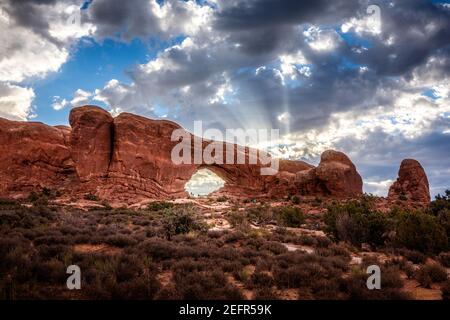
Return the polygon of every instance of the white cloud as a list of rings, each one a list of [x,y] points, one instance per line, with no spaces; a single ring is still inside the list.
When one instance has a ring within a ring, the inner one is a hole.
[[[302,33],[305,37],[306,41],[311,48],[316,51],[331,51],[337,47],[340,40],[339,35],[333,30],[322,30],[315,26],[311,26]]]
[[[185,187],[186,191],[192,194],[197,195],[206,195],[219,189],[223,187],[226,182],[218,176],[213,172],[207,169],[202,169],[197,171],[186,184]]]
[[[377,35],[381,33],[382,29],[381,12],[380,8],[377,6],[369,6],[367,9],[367,14],[362,17],[358,18],[353,17],[348,21],[342,24],[341,28],[342,32],[346,33],[352,30],[358,34],[373,34]],[[393,42],[393,38],[389,37],[388,39],[391,39]]]
[[[70,104],[74,107],[82,106],[88,104],[90,99],[93,93],[85,91],[81,89],[78,89],[75,93],[73,98],[70,102]]]
[[[388,193],[389,187],[393,184],[394,180],[390,179],[378,181],[372,180],[365,180],[364,183],[364,188],[365,192],[371,193],[378,196],[382,196],[386,197]]]
[[[61,110],[66,106],[68,105],[68,101],[66,99],[62,99],[58,96],[54,96],[53,99],[52,108],[57,111]]]
[[[303,54],[300,50],[293,54],[282,55],[279,57],[280,63],[280,70],[283,76],[288,76],[292,79],[296,78],[298,73],[302,74],[308,77],[312,74],[309,67],[304,65],[309,63],[307,59],[306,59]]]
[[[32,108],[31,104],[35,96],[34,91],[30,88],[23,88],[19,86],[9,84],[9,83],[0,82],[0,117],[6,118],[12,120],[21,120],[25,121],[29,116],[30,118],[32,112]]]
[[[44,77],[50,72],[58,71],[60,67],[66,60],[68,56],[68,52],[65,48],[61,48],[29,30],[22,27],[10,27],[0,20],[0,29],[4,31],[0,33],[0,67],[0,81],[10,81],[19,82],[30,77]]]

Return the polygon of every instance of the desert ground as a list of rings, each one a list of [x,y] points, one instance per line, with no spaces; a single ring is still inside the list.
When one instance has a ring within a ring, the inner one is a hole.
[[[450,254],[448,241],[450,221],[450,193],[433,201],[427,209],[400,209],[401,203],[388,209],[386,199],[367,195],[355,200],[342,201],[292,196],[278,201],[267,199],[234,199],[221,196],[181,199],[170,201],[144,201],[128,207],[113,207],[90,193],[80,200],[61,197],[52,190],[47,189],[20,200],[1,200],[0,205],[0,274],[0,299],[289,299],[448,299],[450,295]],[[381,290],[369,290],[366,285],[368,265],[379,265],[381,270]],[[68,290],[66,267],[77,264],[81,270],[81,290]]]

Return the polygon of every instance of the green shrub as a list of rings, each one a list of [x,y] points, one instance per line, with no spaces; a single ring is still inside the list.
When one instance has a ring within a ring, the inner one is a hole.
[[[149,203],[148,208],[148,210],[153,211],[161,211],[163,210],[172,208],[174,205],[173,203],[164,201],[157,201]]]
[[[205,229],[205,226],[195,221],[192,207],[178,207],[164,210],[163,223],[163,229],[165,236],[169,241],[173,235],[184,234],[188,233],[192,231],[201,231]]]
[[[225,202],[229,199],[225,196],[221,196],[215,199],[217,200],[215,201],[220,202]]]
[[[436,282],[442,282],[447,280],[447,272],[445,268],[444,268],[440,265],[436,263],[427,263],[429,264],[422,265],[418,271],[418,276],[423,278],[425,273],[430,279],[434,284]]]
[[[89,194],[84,195],[84,199],[90,201],[99,201],[99,197],[91,193],[87,193]]]
[[[266,205],[260,205],[258,206],[247,209],[246,213],[245,213],[248,220],[253,223],[258,225],[263,224],[263,225],[268,223],[273,220],[273,215],[272,211],[270,207]]]
[[[283,207],[280,209],[278,209],[277,216],[280,225],[284,226],[285,227],[299,227],[304,223],[305,219],[303,212],[301,212],[298,208],[292,207]]]
[[[450,210],[450,190],[446,190],[444,195],[442,195],[438,194],[435,198],[435,200],[430,203],[429,209],[433,215],[438,216],[439,213],[444,210]]]
[[[397,213],[396,234],[395,239],[397,244],[412,250],[417,250],[424,253],[437,253],[444,251],[448,248],[448,239],[444,228],[438,222],[437,218],[430,214],[420,211],[406,212],[405,211]]]
[[[300,198],[297,196],[295,195],[290,198],[290,199],[293,204],[299,204],[300,202]]]
[[[358,246],[363,243],[367,243],[374,246],[380,246],[384,244],[385,240],[385,236],[392,228],[392,223],[391,219],[387,214],[372,210],[369,201],[354,201],[344,204],[334,204],[329,207],[324,217],[324,221],[326,225],[325,231],[338,241],[346,241]]]

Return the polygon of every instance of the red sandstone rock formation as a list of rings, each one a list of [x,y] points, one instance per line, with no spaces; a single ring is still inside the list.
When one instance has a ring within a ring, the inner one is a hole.
[[[403,200],[419,204],[427,205],[430,201],[430,196],[428,179],[422,166],[418,161],[411,159],[405,159],[401,163],[397,179],[389,189],[388,199],[392,201]]]
[[[233,150],[236,158],[238,153],[245,158],[245,164],[176,164],[172,162],[171,155],[172,149],[180,141],[171,141],[172,131],[182,128],[175,123],[163,120],[153,120],[127,113],[123,113],[114,119],[104,110],[92,105],[73,109],[70,115],[71,128],[62,126],[52,127],[40,123],[18,122],[0,119],[0,177],[0,194],[19,191],[29,191],[37,188],[47,187],[60,189],[77,194],[94,193],[105,199],[131,202],[145,198],[165,198],[186,196],[184,187],[194,173],[201,168],[208,168],[224,179],[226,183],[221,192],[229,195],[240,196],[277,196],[282,197],[293,194],[320,195],[335,197],[353,197],[362,194],[362,181],[353,164],[343,153],[332,151],[325,151],[317,168],[300,161],[280,160],[279,173],[271,176],[261,176],[261,163],[249,164],[250,149],[220,142],[224,147],[223,162],[225,163],[227,150]],[[203,145],[196,145],[192,142],[188,149],[193,153],[200,148],[204,149],[211,141],[203,141]],[[182,131],[192,138],[191,134]]]
[[[110,113],[98,107],[90,106],[83,107],[75,108],[71,110],[69,119],[72,130],[70,137],[70,144],[72,159],[74,160],[77,173],[81,181],[86,182],[99,177],[107,177],[112,151],[112,141],[113,119]]]
[[[318,167],[298,172],[296,176],[296,187],[299,192],[304,195],[318,195],[338,197],[356,197],[362,195],[362,179],[357,171],[355,166],[346,155],[341,152],[330,150],[326,150],[321,156],[321,160]]]
[[[70,183],[76,178],[73,168],[73,161],[71,157],[70,150],[66,144],[63,130],[36,122],[25,122],[11,121],[0,118],[0,193],[4,194],[8,191],[17,192],[23,191],[28,192],[37,188],[60,186]]]

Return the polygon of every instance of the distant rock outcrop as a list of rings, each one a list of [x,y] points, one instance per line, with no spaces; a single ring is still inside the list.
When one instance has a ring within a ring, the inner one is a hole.
[[[397,179],[389,189],[388,198],[389,200],[394,201],[401,200],[414,203],[427,205],[430,201],[429,183],[425,171],[419,162],[413,159],[404,159],[401,163]]]
[[[176,123],[164,120],[153,120],[124,112],[115,118],[103,109],[93,106],[85,106],[72,109],[70,116],[70,127],[61,126],[53,127],[41,123],[27,122],[16,122],[0,118],[0,196],[23,193],[45,187],[57,189],[62,192],[74,195],[93,193],[104,199],[128,203],[148,198],[171,198],[187,196],[184,186],[196,171],[202,168],[208,168],[226,181],[221,193],[242,197],[255,196],[283,197],[294,194],[313,196],[344,197],[355,197],[362,194],[362,180],[355,167],[346,155],[340,152],[330,150],[323,153],[318,168],[301,161],[280,160],[279,171],[276,175],[261,175],[262,163],[250,164],[248,160],[251,149],[220,142],[224,146],[224,150],[233,150],[237,160],[237,154],[246,159],[245,164],[225,164],[226,151],[223,155],[223,163],[175,164],[171,158],[171,152],[178,141],[172,141],[172,132],[179,128],[189,137],[194,138]],[[193,153],[200,147],[204,148],[212,141],[204,141],[200,146],[192,144],[187,148]]]

